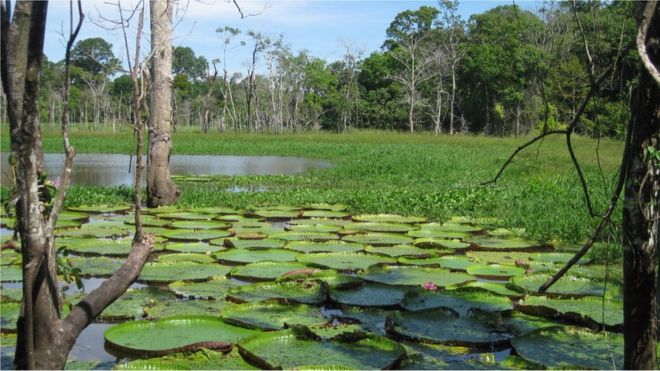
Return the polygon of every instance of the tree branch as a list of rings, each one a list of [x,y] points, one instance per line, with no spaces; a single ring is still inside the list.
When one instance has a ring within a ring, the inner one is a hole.
[[[638,52],[644,66],[649,74],[655,81],[660,86],[660,73],[650,59],[647,51],[646,40],[649,28],[657,6],[657,0],[648,1],[644,10],[642,19],[636,41]]]

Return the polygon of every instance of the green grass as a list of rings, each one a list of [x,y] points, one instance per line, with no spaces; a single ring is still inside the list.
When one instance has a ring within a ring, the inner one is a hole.
[[[530,237],[545,240],[559,239],[575,243],[586,239],[597,220],[588,216],[579,184],[566,150],[563,137],[547,138],[541,145],[528,148],[511,165],[497,184],[483,187],[480,183],[493,177],[508,156],[526,138],[496,138],[477,136],[434,136],[427,134],[412,135],[399,133],[368,131],[345,134],[313,133],[280,135],[199,133],[190,131],[174,133],[174,154],[265,155],[293,156],[330,160],[335,166],[329,169],[311,171],[297,176],[255,176],[219,177],[211,183],[181,183],[182,196],[179,202],[181,206],[205,206],[226,205],[238,208],[275,204],[305,204],[315,202],[342,203],[347,205],[351,213],[395,213],[426,216],[440,221],[454,215],[489,216],[501,217],[507,226],[526,228]],[[575,148],[591,189],[595,209],[601,211],[605,208],[621,155],[622,142],[602,139],[599,145],[601,175],[595,150],[597,143],[591,139],[576,137]],[[79,153],[129,153],[134,147],[133,136],[128,132],[113,134],[73,129],[72,142]],[[130,202],[131,191],[127,188],[73,187],[67,201],[69,205]],[[48,127],[44,132],[43,144],[46,152],[60,152],[62,146],[58,131]],[[270,191],[234,193],[225,191],[232,186],[266,186]],[[7,128],[3,127],[1,141],[2,152],[8,149]],[[618,226],[621,216],[619,211],[614,219]]]

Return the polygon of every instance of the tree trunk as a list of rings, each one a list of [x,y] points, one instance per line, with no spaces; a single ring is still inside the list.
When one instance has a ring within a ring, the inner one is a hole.
[[[179,190],[171,180],[169,164],[172,150],[171,130],[172,124],[172,111],[171,107],[172,93],[171,83],[172,79],[172,33],[171,24],[173,5],[172,0],[150,0],[152,59],[152,68],[151,107],[147,171],[147,206],[152,207],[171,204],[177,201],[179,196]]]
[[[452,87],[450,105],[449,129],[450,135],[454,135],[454,107],[455,103],[456,83],[456,71],[454,67],[452,67]]]
[[[660,198],[660,163],[653,154],[660,146],[660,88],[642,64],[640,78],[632,111],[632,135],[630,151],[630,165],[626,174],[625,199],[623,214],[624,236],[624,369],[656,369],[657,313],[657,247],[659,215],[657,202]],[[660,61],[660,12],[657,6],[646,14],[650,24],[646,41],[646,49],[651,61]],[[647,3],[635,3],[636,12],[641,15]]]

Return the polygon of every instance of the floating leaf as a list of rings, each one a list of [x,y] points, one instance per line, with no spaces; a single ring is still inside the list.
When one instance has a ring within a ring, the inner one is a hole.
[[[359,231],[375,232],[386,233],[404,233],[416,230],[417,228],[408,224],[394,223],[381,223],[365,222],[363,223],[353,223],[344,225],[344,229]]]
[[[325,282],[330,289],[344,289],[353,288],[362,285],[363,281],[359,278],[352,275],[342,274],[334,270],[323,270],[307,268],[297,271],[291,271],[277,279],[278,282],[287,281],[299,281],[307,279],[317,280]]]
[[[491,264],[487,265],[477,264],[473,264],[466,267],[467,274],[471,274],[476,276],[492,278],[498,279],[505,278],[509,278],[513,276],[519,276],[524,274],[525,270],[524,268],[507,265]]]
[[[565,275],[547,290],[547,294],[553,294],[567,296],[583,296],[587,295],[600,296],[604,293],[604,285],[587,278],[583,278],[570,275]],[[551,276],[547,274],[537,274],[528,276],[515,276],[511,278],[510,283],[511,288],[521,292],[533,293],[537,293],[540,286],[548,280]]]
[[[162,233],[161,235],[166,238],[170,240],[179,241],[206,241],[219,238],[231,236],[231,232],[222,230],[201,230],[197,231],[185,230],[172,230]]]
[[[481,237],[477,238],[473,238],[468,241],[466,241],[476,245],[479,249],[501,251],[512,251],[537,249],[543,247],[542,243],[520,239],[508,239],[498,238]]]
[[[536,261],[565,264],[566,263],[573,258],[575,254],[570,253],[553,252],[549,253],[537,253],[532,255],[531,258]],[[576,263],[581,265],[588,264],[590,260],[586,258],[582,258]]]
[[[133,207],[126,205],[82,205],[84,206],[69,207],[68,211],[87,213],[93,214],[110,213],[120,213],[130,211]]]
[[[230,272],[231,276],[241,279],[259,281],[270,281],[274,280],[288,272],[304,269],[306,266],[300,263],[276,262],[258,262],[235,268]]]
[[[430,281],[438,287],[443,287],[452,286],[476,280],[474,276],[462,273],[454,273],[445,269],[435,268],[429,268],[413,266],[385,266],[369,268],[366,272],[358,274],[359,277],[367,281],[377,282],[388,285],[415,286],[420,287]]]
[[[223,300],[170,300],[168,301],[162,301],[146,306],[144,310],[148,319],[155,319],[173,316],[179,316],[184,315],[188,316],[199,315],[219,316],[221,312],[229,303]]]
[[[360,234],[350,235],[343,238],[345,241],[365,244],[375,246],[398,245],[413,244],[413,239],[409,237],[401,235],[396,234],[374,233],[366,233],[364,234]]]
[[[0,303],[0,328],[3,332],[7,331],[11,332],[15,332],[17,328],[17,323],[20,313],[21,303],[11,302],[4,302],[4,301]]]
[[[322,224],[316,225],[310,224],[308,225],[291,225],[285,228],[289,231],[299,232],[320,233],[334,233],[339,232],[342,228],[341,226],[328,224]]]
[[[205,348],[193,353],[179,353],[157,358],[133,360],[127,363],[121,363],[114,367],[115,370],[210,370],[215,369],[238,370],[252,370],[256,368],[245,362],[235,349],[228,354],[212,351]]]
[[[0,297],[3,303],[4,302],[21,302],[22,300],[22,288],[6,288],[0,287]]]
[[[60,238],[55,241],[58,247],[64,247],[71,252],[82,255],[96,255],[119,256],[128,256],[132,246],[132,239],[127,238],[114,240],[106,239],[78,238]]]
[[[216,260],[211,256],[206,254],[194,253],[177,253],[171,254],[159,255],[156,261],[162,263],[178,263],[182,262],[205,263],[212,263]]]
[[[432,256],[427,258],[407,257],[399,257],[397,260],[399,264],[404,265],[426,266],[433,267],[439,267],[443,261],[440,256]],[[432,253],[437,254],[450,254],[450,251],[442,250],[431,250]]]
[[[125,237],[132,233],[130,227],[122,228],[107,228],[100,226],[98,227],[92,227],[77,229],[72,229],[60,230],[56,231],[56,235],[60,237],[73,237],[96,238],[114,238]]]
[[[175,293],[180,296],[187,297],[192,297],[206,299],[223,299],[228,290],[239,285],[235,282],[230,280],[223,276],[213,276],[210,280],[201,282],[194,282],[176,281],[169,284],[169,288]]]
[[[273,234],[269,237],[273,238],[280,239],[288,241],[325,241],[336,240],[339,238],[337,234],[333,233],[319,232],[283,232],[279,233]]]
[[[446,231],[442,230],[426,229],[420,229],[418,230],[413,230],[407,233],[408,236],[416,238],[428,239],[433,240],[456,239],[462,239],[470,236],[470,234],[462,232]]]
[[[439,308],[449,309],[455,312],[462,317],[466,317],[472,309],[477,309],[486,312],[495,312],[510,311],[514,308],[511,302],[507,297],[491,294],[479,289],[465,289],[432,291],[419,289],[409,291],[401,304],[404,309],[412,311],[416,311]]]
[[[282,220],[292,219],[296,218],[300,216],[300,211],[296,209],[297,210],[288,210],[266,209],[258,209],[253,212],[249,213],[249,216],[255,216],[268,219],[284,219]]]
[[[466,271],[467,267],[474,263],[464,256],[451,256],[443,256],[439,258],[441,267],[449,269],[454,270]]]
[[[371,266],[379,264],[392,263],[396,261],[390,258],[379,256],[356,253],[319,253],[315,254],[297,255],[296,260],[306,265],[329,268],[339,270],[353,270],[366,269]]]
[[[349,214],[342,211],[324,210],[304,210],[301,216],[305,218],[337,218],[341,219],[349,217]]]
[[[290,281],[274,283],[269,282],[240,286],[231,289],[227,294],[227,298],[232,301],[240,303],[245,302],[254,302],[275,299],[285,302],[290,302],[306,304],[319,304],[325,302],[327,295],[327,286],[323,283],[318,281],[308,280],[302,282],[294,281]]]
[[[223,275],[227,274],[231,268],[217,264],[203,264],[188,262],[165,263],[158,262],[154,263],[146,263],[138,279],[138,280],[148,282],[172,282],[178,280],[190,281],[199,280],[206,280],[212,276]]]
[[[154,305],[160,302],[166,302],[174,300],[175,296],[170,292],[153,288],[144,288],[140,289],[129,289],[119,298],[106,308],[100,313],[99,319],[106,320],[118,320],[135,319],[143,317],[144,313],[144,307],[148,305]]]
[[[416,257],[429,257],[434,251],[428,249],[424,249],[410,245],[398,245],[396,246],[367,246],[365,249],[366,252],[379,255],[383,255],[393,257],[395,258],[403,256]]]
[[[210,215],[202,213],[181,211],[172,212],[160,213],[157,214],[159,218],[163,219],[172,220],[178,220],[201,221],[208,220],[212,217]]]
[[[465,255],[476,262],[481,262],[495,264],[511,265],[513,266],[517,265],[528,264],[531,258],[535,254],[515,251],[507,252],[485,251],[468,251]]]
[[[423,230],[433,231],[456,232],[470,234],[478,233],[485,229],[482,227],[468,224],[464,224],[452,222],[448,222],[443,224],[437,223],[428,223],[420,224],[420,228]]]
[[[231,228],[231,224],[225,222],[208,220],[193,220],[195,221],[187,220],[178,220],[170,223],[170,227],[178,229],[191,229],[195,230],[216,229],[220,229],[222,230]]]
[[[426,238],[417,238],[413,241],[416,246],[427,248],[437,248],[454,250],[458,251],[467,249],[471,246],[469,243],[463,242],[457,239]]]
[[[221,251],[225,250],[223,247],[214,245],[204,242],[170,242],[165,245],[165,250],[174,252],[187,253],[212,253]]]
[[[366,284],[356,288],[344,290],[331,290],[330,295],[331,299],[341,304],[368,307],[390,307],[397,306],[403,299],[405,294],[408,290],[407,288],[394,286],[375,284]]]
[[[604,303],[602,298],[591,297],[587,297],[575,299],[554,299],[545,297],[527,296],[523,303],[517,306],[517,309],[527,314],[552,318],[595,327],[599,324],[604,324],[611,328],[621,329],[623,325],[623,304],[621,301],[607,300]]]
[[[201,208],[197,208],[193,210],[198,213],[215,214],[215,215],[220,214],[236,214],[237,210],[227,207],[205,207]]]
[[[269,303],[259,302],[234,305],[225,308],[222,313],[222,317],[226,322],[245,327],[266,330],[275,330],[284,328],[287,325],[309,325],[325,323],[327,319],[323,317],[320,308],[303,304],[297,305],[291,305],[276,303]]]
[[[214,244],[222,244],[229,248],[248,249],[252,250],[267,249],[278,249],[284,247],[285,241],[277,239],[269,239],[247,240],[235,238],[226,238],[224,239],[212,240],[211,243]]]
[[[364,250],[364,245],[360,244],[341,241],[313,242],[309,241],[294,241],[286,243],[285,247],[287,249],[294,250],[303,253],[339,252],[355,252]]]
[[[101,277],[106,276],[111,276],[115,271],[121,267],[125,260],[102,257],[91,257],[87,258],[77,257],[75,258],[69,258],[68,260],[72,268],[76,268],[80,270],[80,276],[97,276]]]
[[[404,223],[408,224],[425,222],[427,220],[423,217],[405,216],[389,214],[372,214],[368,215],[366,214],[364,215],[359,215],[351,217],[354,221],[365,222],[388,223]]]
[[[298,253],[282,249],[258,250],[236,249],[231,249],[226,251],[220,252],[214,255],[219,261],[234,264],[244,264],[267,261],[280,262],[292,262],[296,260]]]
[[[385,335],[385,326],[386,318],[389,312],[389,311],[374,307],[369,307],[343,306],[342,311],[341,318],[358,320],[362,328],[368,331]]]
[[[519,298],[523,295],[516,291],[511,290],[506,287],[505,284],[490,282],[471,282],[466,285],[466,287],[470,287],[487,290],[488,291],[499,295],[506,296],[512,298]]]

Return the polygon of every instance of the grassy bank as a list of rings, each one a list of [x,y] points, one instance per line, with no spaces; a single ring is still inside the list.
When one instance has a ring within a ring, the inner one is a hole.
[[[195,132],[179,132],[174,135],[174,154],[264,155],[297,156],[331,161],[335,166],[328,169],[311,171],[297,176],[254,176],[218,177],[215,181],[206,183],[182,182],[181,206],[227,205],[240,208],[272,204],[303,204],[315,202],[344,203],[351,213],[395,213],[421,215],[440,220],[453,215],[492,216],[502,218],[507,226],[526,228],[530,237],[544,240],[559,239],[575,242],[583,240],[597,221],[587,215],[583,195],[566,151],[563,137],[548,138],[541,145],[530,148],[514,161],[497,184],[483,187],[480,183],[494,176],[506,158],[524,139],[465,136],[434,136],[426,134],[415,135],[381,132],[357,132],[346,135],[325,133],[285,135],[199,133]],[[596,210],[604,210],[623,147],[620,142],[604,140],[599,143],[600,171],[596,152],[597,142],[586,138],[575,138],[575,149],[591,188]],[[72,142],[79,153],[129,153],[134,146],[131,134],[127,132],[114,134],[73,130]],[[131,192],[125,188],[75,187],[70,193],[68,204],[129,202]],[[61,152],[61,140],[56,130],[46,130],[43,139],[45,152]],[[267,189],[261,192],[228,192],[227,188],[236,187]],[[1,145],[4,152],[9,148],[6,127],[2,131]]]

